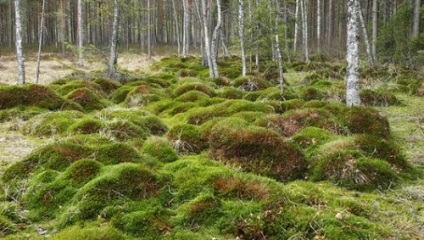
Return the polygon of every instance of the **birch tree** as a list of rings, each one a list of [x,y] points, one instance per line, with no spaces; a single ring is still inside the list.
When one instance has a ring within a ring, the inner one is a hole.
[[[184,0],[182,1],[183,3],[183,45],[182,56],[184,57],[188,55],[189,51],[190,25],[190,13],[189,4],[188,0]]]
[[[209,68],[210,76],[211,78],[213,75],[212,62],[210,50],[211,50],[210,45],[209,29],[208,22],[208,11],[207,7],[206,0],[201,0],[202,22],[203,33],[204,51],[206,59],[207,67]]]
[[[300,0],[301,4],[302,25],[303,44],[304,51],[305,55],[305,60],[308,64],[310,61],[309,55],[309,51],[308,40],[309,42],[308,35],[308,0]]]
[[[357,0],[358,10],[360,22],[364,38],[365,46],[366,46],[366,50],[369,66],[372,67],[374,66],[374,61],[369,40],[368,34],[363,16],[363,14],[361,6],[359,0]]]
[[[243,0],[238,0],[238,17],[239,33],[241,49],[242,70],[242,76],[246,76],[247,71],[246,64],[245,44],[244,27],[244,5]]]
[[[415,0],[414,2],[414,6],[413,23],[413,28],[412,37],[417,37],[419,36],[420,24],[420,16],[421,4],[421,0]]]
[[[176,0],[172,0],[173,16],[175,22],[176,38],[177,43],[177,47],[178,57],[181,53],[180,38],[179,24],[177,15],[177,11],[175,1]]]
[[[15,16],[16,44],[17,59],[18,67],[18,84],[21,85],[25,84],[25,68],[23,51],[22,40],[22,9],[21,0],[14,0],[15,8]]]
[[[211,78],[214,79],[218,78],[219,76],[217,61],[218,47],[219,35],[221,34],[222,22],[221,0],[216,0],[217,8],[217,22],[212,36],[211,43],[211,52],[210,50],[211,57],[210,55],[212,66],[210,66],[212,69],[212,73]]]
[[[39,81],[40,66],[41,58],[41,51],[43,40],[43,32],[45,17],[45,0],[42,0],[42,4],[41,21],[39,31],[39,39],[38,52],[37,59],[36,78],[36,82],[38,85]]]
[[[375,61],[377,58],[377,46],[376,48],[377,41],[377,37],[378,25],[377,27],[378,21],[378,0],[373,0],[372,7],[372,46],[371,46],[373,58]]]
[[[116,78],[117,72],[116,74],[117,54],[118,56],[117,49],[118,32],[119,20],[119,5],[118,0],[114,0],[113,11],[113,17],[112,34],[110,42],[110,55],[108,65],[108,75],[112,78]]]
[[[346,88],[346,102],[348,106],[355,106],[360,105],[359,88],[359,45],[358,16],[359,9],[358,7],[357,0],[347,0],[347,53],[346,57],[347,63]]]
[[[296,0],[295,15],[294,35],[293,47],[293,51],[296,52],[297,50],[297,46],[299,31],[299,23],[298,25],[299,20],[299,16],[300,10],[299,12],[300,6],[300,0]]]
[[[84,34],[83,25],[83,0],[78,0],[78,8],[77,6],[78,14],[77,20],[78,28],[78,64],[79,66],[83,66],[84,64],[83,45]]]
[[[316,28],[317,34],[317,51],[320,52],[321,50],[321,0],[317,0],[317,30]]]

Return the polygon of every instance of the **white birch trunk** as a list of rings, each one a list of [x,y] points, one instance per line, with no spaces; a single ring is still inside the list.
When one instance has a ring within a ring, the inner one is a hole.
[[[190,28],[189,30],[190,22],[190,11],[188,5],[188,0],[184,0],[182,1],[183,3],[183,47],[182,56],[185,57],[188,55],[189,51],[189,44]]]
[[[360,4],[359,0],[356,0],[359,2],[357,2],[359,14],[358,13],[360,21],[365,43],[367,56],[368,60],[369,66],[372,67],[374,66],[374,62],[371,50],[368,34],[364,20],[363,15],[362,9]]]
[[[346,57],[347,63],[346,88],[346,104],[349,106],[355,106],[360,105],[359,88],[359,45],[358,16],[359,10],[357,0],[347,0],[347,53]]]
[[[328,21],[327,44],[328,47],[331,48],[332,35],[333,31],[333,18],[332,14],[333,10],[332,11],[333,5],[333,0],[329,0],[328,15]]]
[[[25,68],[23,51],[22,42],[22,25],[21,4],[21,0],[14,0],[15,8],[15,14],[16,40],[17,64],[18,62],[18,84],[21,85],[25,84]]]
[[[299,27],[299,23],[298,25],[299,20],[299,16],[300,10],[299,12],[300,4],[300,0],[296,0],[295,17],[294,35],[293,50],[295,53],[297,50],[297,46],[299,31],[298,32]]]
[[[373,58],[375,61],[377,58],[377,52],[376,48],[378,27],[378,2],[377,0],[373,0],[372,11],[372,47],[371,45]]]
[[[211,46],[211,56],[212,70],[212,74],[211,78],[214,79],[218,78],[219,76],[217,61],[218,48],[219,36],[221,34],[222,20],[221,2],[220,0],[216,0],[217,6],[217,23],[214,30],[212,37]]]
[[[181,53],[180,39],[179,24],[177,14],[175,0],[172,0],[173,14],[174,19],[175,23],[176,37],[177,45],[177,47],[178,57]]]
[[[242,72],[242,76],[246,76],[247,71],[246,62],[245,46],[244,29],[244,5],[243,0],[238,0],[238,19],[239,29],[239,33],[241,48]]]
[[[119,7],[118,0],[114,0],[113,15],[113,20],[112,33],[110,45],[110,55],[108,65],[108,74],[111,78],[115,78],[116,74],[117,54],[118,56],[117,49],[118,32],[119,16]]]
[[[321,50],[321,0],[317,0],[317,51],[320,52]]]
[[[414,8],[413,21],[413,28],[412,37],[417,37],[419,36],[420,24],[420,16],[421,4],[421,0],[415,0]]]
[[[310,62],[309,51],[308,40],[308,0],[301,0],[302,24],[303,45],[305,56],[305,60],[308,64]]]
[[[151,13],[151,0],[147,0],[147,23],[148,27],[147,36],[147,42],[148,58],[151,59],[152,55],[152,41],[151,43],[152,37],[152,29],[151,22],[152,24]]]
[[[208,18],[208,14],[206,2],[205,1],[207,0],[201,0],[202,18],[202,23],[204,39],[204,53],[207,61],[206,61],[208,65],[210,76],[212,79],[214,72],[213,74],[212,63],[211,54],[210,39],[209,35]]]
[[[83,12],[82,14],[83,8],[83,2],[82,0],[78,0],[78,4],[77,8],[78,14],[77,20],[78,28],[78,65],[83,67],[84,63],[83,44],[84,37],[83,22]]]
[[[284,81],[283,68],[283,64],[282,55],[281,53],[279,41],[278,34],[276,34],[275,37],[275,45],[276,49],[277,57],[279,72],[280,93],[282,99],[284,99]]]
[[[45,0],[43,0],[42,3],[41,21],[39,29],[39,42],[37,58],[36,77],[36,82],[38,85],[39,81],[40,68],[41,56],[41,50],[43,39],[43,32],[45,17]]]

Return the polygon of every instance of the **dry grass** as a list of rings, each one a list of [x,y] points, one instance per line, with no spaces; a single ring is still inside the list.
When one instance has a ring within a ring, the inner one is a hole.
[[[63,58],[59,55],[50,54],[46,54],[42,56],[40,68],[40,77],[39,84],[47,84],[51,82],[64,77],[76,71],[80,71],[87,72],[105,69],[105,65],[104,62],[97,60],[88,58],[85,62],[84,67],[77,67],[73,59],[67,58]],[[149,66],[155,61],[159,60],[161,56],[155,56],[151,59],[138,54],[124,53],[118,57],[118,65],[122,70],[135,71],[147,71]],[[13,84],[17,84],[17,67],[16,56],[12,55],[7,55],[5,56],[0,56],[0,68],[1,72],[0,77],[0,83]],[[25,67],[26,71],[26,79],[27,83],[35,83],[36,75],[36,69],[37,63],[35,54],[28,54],[26,57]]]

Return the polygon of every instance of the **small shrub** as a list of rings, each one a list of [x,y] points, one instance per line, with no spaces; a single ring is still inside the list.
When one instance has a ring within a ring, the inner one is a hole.
[[[172,146],[166,139],[157,137],[152,137],[147,139],[142,148],[142,152],[150,155],[157,158],[159,160],[163,162],[172,162],[178,159],[178,157]]]

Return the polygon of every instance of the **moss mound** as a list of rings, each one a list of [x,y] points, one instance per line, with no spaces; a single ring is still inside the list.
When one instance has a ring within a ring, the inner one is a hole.
[[[210,98],[209,95],[208,95],[203,92],[196,90],[191,90],[181,95],[175,99],[176,101],[185,102],[195,102],[204,100]]]
[[[92,117],[86,117],[77,121],[70,126],[69,126],[68,130],[73,133],[80,134],[88,134],[99,133],[101,129],[105,127],[105,123],[102,121],[98,119],[96,119]]]
[[[73,80],[71,81],[67,81],[67,82],[56,89],[56,92],[63,96],[65,96],[78,89],[88,89],[92,91],[98,95],[104,97],[107,95],[105,91],[103,91],[103,89],[101,85],[93,81],[79,80]],[[103,81],[104,85],[108,85],[105,82],[109,80],[105,80]],[[102,82],[102,79],[97,81]]]
[[[66,95],[66,99],[71,100],[79,104],[80,105],[87,111],[99,110],[104,108],[108,106],[110,103],[98,94],[95,92],[89,89],[90,88],[79,88],[73,91]]]
[[[233,85],[233,86],[241,89],[247,91],[254,91],[266,89],[266,88],[271,87],[271,83],[263,79],[256,77],[251,76],[247,76],[245,77],[239,77],[234,80]]]
[[[96,150],[95,154],[95,158],[97,161],[107,165],[111,165],[116,164],[128,162],[141,163],[143,162],[143,159],[137,151],[132,147],[127,144],[123,143],[112,143],[108,144],[105,144],[101,146]]]
[[[55,110],[60,109],[67,106],[71,107],[73,106],[58,95],[52,90],[49,87],[29,84],[30,85],[18,86],[0,86],[0,109],[7,109],[19,106],[31,106],[43,108],[51,110]]]
[[[24,133],[33,135],[38,136],[50,136],[58,134],[58,135],[66,133],[69,127],[76,122],[76,121],[84,116],[84,114],[78,111],[62,111],[60,112],[48,112],[40,114],[32,118],[25,124],[23,129]]]
[[[98,78],[98,79],[93,80],[93,82],[100,86],[101,90],[107,94],[108,95],[110,94],[119,88],[122,85],[118,82],[102,78]]]
[[[399,104],[399,100],[396,98],[394,94],[387,91],[379,90],[375,91],[375,90],[368,89],[364,89],[360,91],[360,95],[361,103],[368,106],[387,106]]]
[[[199,153],[207,147],[206,141],[202,138],[200,133],[196,126],[189,124],[180,124],[175,126],[170,129],[166,136],[173,146],[177,154],[182,154]]]
[[[283,181],[299,178],[302,176],[306,167],[306,163],[302,154],[298,149],[291,144],[285,141],[276,133],[264,128],[251,125],[240,119],[235,118],[225,120],[215,125],[212,129],[208,138],[211,152],[211,156],[240,167],[246,170],[271,177]]]
[[[102,164],[92,159],[81,159],[71,164],[66,170],[64,176],[65,174],[65,179],[68,179],[74,186],[78,187],[82,186],[86,183],[92,179],[96,177],[96,176],[100,171]]]
[[[166,139],[157,137],[151,137],[147,139],[142,148],[142,152],[154,157],[163,162],[172,162],[178,159],[178,157],[172,146]]]
[[[234,88],[230,87],[222,87],[224,88],[220,88],[217,92],[217,96],[222,98],[231,99],[242,99],[244,95],[245,92],[239,89]]]
[[[51,237],[51,239],[58,240],[123,240],[128,239],[128,237],[114,228],[106,226],[98,227],[99,226],[91,227],[72,226],[61,231]]]
[[[377,110],[372,108],[359,106],[360,107],[353,107],[349,109],[345,116],[346,117],[346,124],[351,133],[358,134],[367,134],[374,135],[386,138],[390,137],[390,128],[389,123],[386,117],[382,116]]]
[[[187,83],[183,83],[175,88],[173,92],[174,96],[178,97],[179,96],[190,91],[195,90],[203,93],[209,96],[213,96],[215,94],[212,88],[209,87],[203,83],[199,82],[185,82]]]

